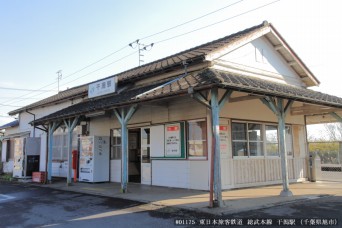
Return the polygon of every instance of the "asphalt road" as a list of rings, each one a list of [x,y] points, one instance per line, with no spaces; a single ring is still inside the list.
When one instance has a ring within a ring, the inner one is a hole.
[[[234,227],[291,227],[303,225],[307,227],[342,227],[342,197],[333,196],[325,197],[278,206],[219,217],[178,209],[164,207],[116,198],[112,198],[58,190],[27,184],[12,182],[0,182],[0,227],[80,227],[84,228],[89,227],[101,228],[110,227],[176,227],[175,222],[181,225],[177,227],[195,227],[193,225],[203,227],[211,226],[218,227],[225,227],[234,225]]]
[[[277,227],[293,227],[295,226],[288,223],[295,223],[296,226],[309,227],[342,227],[342,196],[324,196],[319,198],[303,201],[294,202],[283,205],[262,209],[245,212],[231,215],[232,217],[237,218],[248,218],[255,222],[260,222],[261,219],[272,219],[273,225]]]
[[[160,207],[123,199],[104,197],[63,191],[26,184],[10,182],[0,182],[0,227],[80,227],[84,228],[91,227],[103,228],[108,227],[174,227],[176,218],[194,218],[194,213],[170,208]]]

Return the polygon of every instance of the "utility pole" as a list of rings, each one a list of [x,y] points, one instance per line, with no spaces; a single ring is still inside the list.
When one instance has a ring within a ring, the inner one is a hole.
[[[56,72],[57,76],[58,86],[58,94],[59,92],[59,82],[62,78],[62,70],[60,70]]]
[[[130,47],[134,49],[137,48],[138,48],[139,65],[140,66],[144,61],[143,59],[142,61],[142,57],[145,56],[140,53],[143,51],[150,51],[152,48],[154,44],[155,43],[152,43],[148,45],[143,44],[139,42],[139,39],[129,44]]]

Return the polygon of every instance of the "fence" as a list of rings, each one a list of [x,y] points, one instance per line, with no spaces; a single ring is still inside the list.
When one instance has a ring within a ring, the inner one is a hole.
[[[342,181],[342,142],[310,142],[308,146],[309,146],[309,150],[310,154],[314,160],[314,171],[316,180],[335,181]]]

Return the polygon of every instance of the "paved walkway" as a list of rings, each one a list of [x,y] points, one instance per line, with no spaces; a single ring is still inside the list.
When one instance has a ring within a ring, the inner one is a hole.
[[[308,182],[291,184],[290,188],[294,195],[291,197],[280,197],[279,194],[283,186],[279,185],[232,190],[227,190],[222,193],[224,202],[224,206],[220,208],[208,208],[209,193],[205,191],[191,190],[185,189],[150,186],[138,184],[133,184],[129,183],[128,188],[128,193],[124,194],[120,192],[120,183],[75,183],[68,187],[65,182],[57,182],[41,186],[64,190],[106,196],[111,197],[115,197],[145,202],[158,207],[176,207],[219,215],[230,214],[256,209],[265,208],[277,205],[290,203],[295,201],[308,200],[335,195],[342,196],[342,182]]]

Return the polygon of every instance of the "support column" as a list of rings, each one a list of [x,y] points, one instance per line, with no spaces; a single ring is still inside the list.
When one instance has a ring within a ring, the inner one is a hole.
[[[127,192],[128,174],[128,133],[127,124],[130,119],[136,110],[137,109],[137,105],[133,105],[126,110],[125,108],[114,109],[114,112],[119,121],[121,125],[121,142],[122,156],[121,161],[122,165],[121,184],[121,190],[122,194]]]
[[[75,117],[72,121],[72,118],[71,118],[67,120],[63,120],[64,122],[64,123],[68,129],[68,164],[67,181],[67,185],[71,185],[72,181],[71,182],[72,176],[72,141],[73,131],[77,124],[79,119],[79,117]]]
[[[222,186],[221,181],[220,150],[220,146],[219,125],[219,115],[220,109],[218,99],[218,89],[214,87],[211,91],[211,110],[213,139],[213,149],[212,153],[214,153],[214,166],[214,176],[213,183],[214,195],[214,199],[213,206],[216,207],[221,207],[222,205]]]
[[[210,186],[209,207],[221,207],[223,203],[222,198],[221,170],[220,147],[219,124],[219,115],[220,111],[231,95],[233,91],[227,89],[219,101],[218,96],[218,89],[219,88],[215,87],[211,89],[211,98],[209,103],[208,99],[204,95],[199,92],[194,93],[194,92],[191,88],[188,93],[192,95],[190,96],[200,103],[204,105],[211,110],[212,134],[212,149],[210,161]]]
[[[60,123],[58,122],[51,122],[53,123],[49,123],[48,135],[49,135],[48,141],[49,145],[48,152],[48,171],[47,169],[48,182],[51,183],[52,179],[52,154],[53,148],[52,150],[53,144],[53,134],[56,129],[60,126]]]
[[[285,119],[287,114],[290,109],[290,108],[293,103],[290,99],[284,108],[284,103],[282,98],[277,98],[277,103],[273,98],[269,97],[265,97],[267,98],[262,98],[261,101],[269,108],[274,112],[277,117],[278,121],[279,146],[279,150],[281,158],[281,163],[282,179],[283,189],[280,194],[280,196],[291,196],[293,195],[289,188],[288,171],[287,156],[285,138]]]

